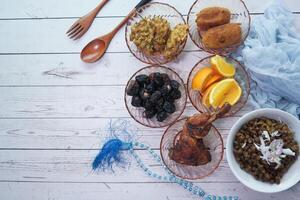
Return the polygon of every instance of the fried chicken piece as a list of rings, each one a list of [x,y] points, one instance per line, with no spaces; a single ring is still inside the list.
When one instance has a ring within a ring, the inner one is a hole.
[[[211,161],[211,157],[210,153],[205,146],[202,140],[198,140],[189,136],[189,135],[185,134],[181,132],[179,141],[178,141],[174,147],[170,149],[169,153],[169,157],[176,162],[181,164],[195,166],[204,165]]]
[[[179,138],[173,148],[170,148],[169,153],[169,157],[176,162],[182,164],[194,166],[203,165],[208,164],[211,160],[211,155],[209,151],[205,146],[203,141],[203,137],[205,137],[209,132],[211,128],[211,123],[219,117],[221,117],[230,110],[231,106],[229,104],[225,104],[222,108],[219,109],[215,112],[210,115],[206,113],[197,114],[187,119],[183,127],[183,129],[179,134]]]
[[[189,117],[184,125],[183,130],[183,132],[188,132],[190,135],[191,136],[199,139],[205,137],[208,133],[211,127],[212,126],[208,125],[206,126],[207,121],[209,120],[211,116],[209,114],[205,113],[201,114],[197,114],[191,117]]]
[[[221,117],[229,111],[231,107],[230,104],[226,103],[222,108],[220,108],[213,113],[209,115],[210,114],[206,113],[197,114],[191,117],[189,117],[184,125],[183,130],[183,132],[187,132],[193,137],[200,139],[206,136],[209,132],[211,128],[211,123],[216,120],[216,119]]]
[[[215,27],[210,29],[203,34],[202,41],[205,47],[212,49],[216,49],[229,47],[233,45],[238,44],[241,42],[242,37],[242,33],[240,25],[235,23],[229,23],[231,24],[227,24]]]
[[[227,8],[219,7],[209,7],[200,11],[197,15],[196,21],[199,31],[205,31],[213,27],[226,24],[230,22],[230,18],[231,14],[229,10]]]

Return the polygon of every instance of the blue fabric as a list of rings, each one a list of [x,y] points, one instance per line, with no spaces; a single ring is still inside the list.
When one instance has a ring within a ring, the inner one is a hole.
[[[250,75],[251,81],[251,90],[250,101],[257,107],[275,107],[290,112],[290,113],[299,117],[300,111],[300,37],[294,26],[294,18],[292,13],[286,9],[281,0],[275,0],[265,11],[264,16],[253,17],[249,35],[245,42],[243,47],[240,48],[234,56],[245,65]]]

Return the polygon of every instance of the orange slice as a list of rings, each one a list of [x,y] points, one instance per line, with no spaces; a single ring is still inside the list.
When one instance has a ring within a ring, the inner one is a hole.
[[[209,101],[210,105],[214,108],[222,107],[225,103],[230,103],[228,104],[233,105],[237,103],[241,96],[242,92],[242,90],[238,83],[233,79],[226,79],[217,83],[212,89],[209,95]]]
[[[221,75],[225,77],[229,78],[234,76],[236,71],[234,65],[230,63],[227,62],[224,57],[222,57],[218,55],[215,56],[211,58],[211,63],[216,71],[217,72]]]
[[[213,84],[221,80],[222,78],[223,80],[223,76],[219,74],[214,74],[207,82],[205,85],[204,91],[205,90],[204,92]]]
[[[214,83],[208,87],[203,94],[202,98],[201,102],[202,100],[202,104],[208,108],[211,106],[209,100],[209,95],[210,93],[217,83]]]
[[[195,90],[200,90],[198,91],[203,92],[207,83],[211,78],[214,74],[215,73],[213,69],[210,67],[204,67],[197,72],[192,81],[192,89]]]

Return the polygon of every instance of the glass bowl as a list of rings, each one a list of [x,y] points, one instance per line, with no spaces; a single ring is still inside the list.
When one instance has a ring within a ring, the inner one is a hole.
[[[170,27],[173,28],[178,24],[186,24],[186,23],[181,13],[178,12],[174,7],[169,5],[169,4],[164,3],[154,2],[153,3],[149,3],[143,6],[137,10],[135,15],[130,18],[126,25],[125,31],[125,35],[126,43],[130,51],[136,58],[145,63],[150,64],[164,64],[169,62],[173,60],[170,60],[166,59],[161,55],[156,55],[150,56],[145,54],[137,48],[135,44],[131,41],[130,40],[131,30],[131,26],[138,22],[144,18],[147,17],[151,17],[160,16],[167,20],[170,24]],[[180,47],[176,55],[177,57],[182,51],[186,43],[187,39],[180,45]]]
[[[228,117],[233,115],[241,109],[245,104],[247,102],[250,91],[250,83],[248,74],[244,67],[236,60],[230,57],[225,57],[227,62],[232,63],[236,69],[236,73],[234,77],[234,79],[238,82],[242,89],[242,93],[241,97],[237,103],[231,107],[231,109],[222,117]],[[215,110],[212,108],[208,108],[202,104],[202,96],[199,91],[195,90],[192,89],[192,82],[193,78],[199,70],[203,68],[211,65],[210,62],[210,58],[214,56],[214,55],[202,59],[193,67],[189,75],[187,83],[188,95],[190,100],[192,104],[198,111],[202,113],[205,112],[211,113]]]
[[[171,69],[164,66],[154,65],[150,66],[148,66],[141,69],[134,74],[133,75],[129,80],[126,87],[124,97],[126,107],[129,113],[134,120],[143,125],[149,127],[154,128],[158,128],[165,127],[175,122],[182,114],[186,106],[187,100],[187,94],[186,89],[184,83],[182,79],[176,72]],[[176,111],[168,116],[163,122],[158,122],[156,118],[157,117],[154,117],[150,119],[143,117],[143,111],[146,110],[142,107],[135,107],[131,105],[131,99],[132,97],[126,94],[126,90],[127,91],[130,84],[135,78],[138,75],[144,74],[148,75],[152,73],[157,72],[164,73],[168,74],[170,79],[172,80],[176,80],[180,85],[179,89],[181,93],[181,98],[174,101],[176,102],[174,102],[176,109]]]
[[[213,125],[210,131],[203,139],[204,144],[210,149],[210,151],[212,161],[205,165],[193,166],[186,165],[177,163],[169,158],[169,149],[175,145],[178,139],[178,137],[182,130],[184,124],[187,118],[184,118],[177,121],[168,128],[165,132],[162,138],[160,145],[160,151],[162,159],[167,168],[177,176],[184,179],[200,179],[205,177],[213,173],[218,167],[223,157],[224,149],[223,139],[217,129]]]
[[[207,52],[215,54],[225,55],[234,51],[244,42],[248,35],[250,28],[250,20],[251,22],[250,14],[245,4],[242,0],[225,0],[227,1],[221,0],[196,0],[191,7],[189,11],[187,20],[189,27],[189,33],[192,40],[199,48]],[[228,8],[231,12],[231,16],[230,23],[239,23],[241,27],[242,31],[242,38],[240,43],[226,48],[216,49],[212,49],[206,48],[202,42],[202,38],[198,31],[198,28],[196,22],[197,14],[203,9],[209,7],[215,7],[213,6]]]

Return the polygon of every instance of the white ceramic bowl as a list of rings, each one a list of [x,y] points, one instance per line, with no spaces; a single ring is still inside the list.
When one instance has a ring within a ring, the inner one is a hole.
[[[295,132],[295,139],[300,145],[300,122],[297,118],[290,114],[281,110],[277,109],[271,109],[267,108],[265,109],[259,109],[251,112],[247,114],[242,117],[235,123],[231,129],[227,140],[226,147],[226,154],[229,166],[236,178],[245,185],[250,188],[257,191],[266,193],[270,193],[279,192],[287,189],[291,187],[300,181],[300,158],[292,165],[282,178],[280,184],[271,184],[263,182],[257,180],[251,175],[245,171],[241,169],[239,165],[235,159],[233,152],[233,141],[236,134],[238,132],[242,125],[255,118],[264,117],[273,119],[280,120],[288,125],[291,130]]]

